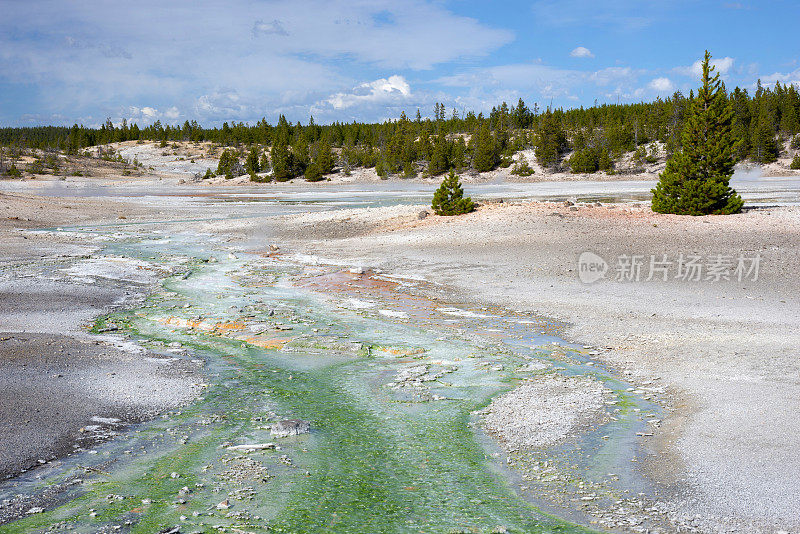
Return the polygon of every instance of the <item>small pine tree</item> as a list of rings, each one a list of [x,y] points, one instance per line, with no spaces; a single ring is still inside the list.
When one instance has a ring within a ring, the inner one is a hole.
[[[521,155],[520,159],[516,162],[512,168],[511,173],[512,174],[524,177],[534,174],[534,170],[530,166],[525,156]]]
[[[293,171],[293,157],[286,143],[278,141],[272,146],[270,154],[273,168],[273,175],[276,181],[282,182],[287,181],[294,176]]]
[[[218,175],[224,175],[228,179],[232,179],[236,175],[238,176],[242,170],[243,170],[239,161],[237,153],[232,149],[230,150],[224,150],[220,157],[216,173]]]
[[[790,165],[790,169],[795,170],[800,170],[800,154],[796,154],[793,160]]]
[[[437,215],[441,215],[450,216],[468,213],[474,210],[474,204],[470,198],[463,196],[463,191],[458,177],[452,169],[449,174],[443,181],[439,188],[435,191],[432,203],[432,208]]]
[[[703,71],[702,86],[692,103],[691,114],[686,123],[682,137],[682,150],[672,155],[653,192],[652,208],[655,212],[694,215],[737,213],[742,209],[743,199],[728,185],[734,169],[737,144],[731,133],[733,111],[721,85],[719,75],[713,73],[714,67],[710,65],[710,54],[706,51],[702,67]]]
[[[329,142],[324,138],[319,141],[317,149],[317,154],[315,160],[319,167],[321,172],[323,175],[332,173],[335,165],[335,159]]]
[[[434,176],[444,173],[449,168],[449,145],[445,137],[444,133],[440,133],[436,138],[433,146],[427,171],[429,175]]]
[[[323,174],[322,169],[320,163],[315,161],[310,164],[306,167],[305,173],[305,177],[306,181],[311,182],[317,182],[323,180]]]
[[[597,158],[595,151],[589,148],[585,148],[577,151],[569,158],[569,163],[572,173],[579,174],[588,174],[596,172],[599,168]]]
[[[535,144],[535,155],[538,163],[544,167],[555,168],[559,163],[563,153],[567,147],[567,142],[566,135],[560,120],[554,113],[549,111],[541,117],[537,138]]]
[[[495,139],[490,132],[488,123],[481,126],[476,134],[474,141],[473,167],[479,172],[485,172],[490,171],[497,167],[500,162],[499,150]]]
[[[775,132],[771,120],[766,114],[762,114],[751,137],[751,159],[756,162],[764,164],[773,162],[777,160],[779,151],[778,146],[775,140]]]
[[[260,167],[258,152],[257,148],[254,145],[250,150],[246,159],[245,168],[246,172],[252,177],[256,175],[261,170]]]
[[[259,165],[261,172],[270,172],[271,168],[268,156],[267,155],[265,151],[261,156],[260,160]]]
[[[598,169],[609,173],[613,173],[614,163],[606,149],[601,149],[599,153],[598,160]]]

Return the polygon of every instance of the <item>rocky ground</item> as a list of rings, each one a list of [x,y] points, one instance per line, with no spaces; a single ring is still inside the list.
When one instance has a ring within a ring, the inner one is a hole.
[[[3,216],[0,225],[0,381],[0,479],[9,477],[110,437],[129,424],[150,418],[165,410],[186,403],[198,393],[202,379],[199,365],[170,355],[148,353],[110,332],[98,337],[86,333],[91,319],[116,307],[131,305],[141,300],[161,275],[115,258],[96,257],[103,243],[72,232],[36,232],[31,229],[141,216],[146,212],[132,205],[119,202],[64,198],[49,198],[17,194],[0,194]]]

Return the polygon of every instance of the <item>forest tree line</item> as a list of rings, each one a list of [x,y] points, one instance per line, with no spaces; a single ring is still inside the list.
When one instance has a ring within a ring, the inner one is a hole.
[[[271,172],[270,178],[284,181],[301,175],[315,182],[339,166],[346,172],[357,167],[375,168],[379,175],[440,175],[452,169],[459,171],[471,169],[481,172],[512,165],[512,156],[522,149],[533,149],[537,162],[545,168],[583,173],[601,170],[611,173],[622,154],[633,151],[640,161],[653,161],[652,143],[661,142],[667,156],[681,149],[681,137],[693,91],[687,97],[677,91],[670,97],[647,103],[598,105],[587,108],[539,110],[535,104],[532,109],[521,99],[513,107],[504,102],[487,114],[448,112],[443,104],[436,104],[433,118],[423,118],[418,109],[413,119],[403,113],[399,119],[380,123],[334,123],[327,125],[291,123],[282,115],[274,127],[263,118],[254,125],[233,122],[217,128],[202,128],[195,120],[181,125],[156,123],[143,128],[125,121],[115,126],[110,119],[99,128],[49,126],[0,129],[0,146],[22,149],[60,150],[73,155],[88,147],[122,141],[139,140],[165,143],[178,141],[211,142],[231,149],[224,150],[217,173],[229,175],[247,172],[256,180],[258,173]],[[774,88],[763,87],[760,80],[753,95],[740,88],[724,92],[734,112],[733,133],[740,142],[736,158],[765,164],[777,160],[782,141],[792,138],[792,147],[800,149],[800,94],[795,86],[776,83]],[[524,160],[515,164],[512,172],[525,175],[533,172]]]

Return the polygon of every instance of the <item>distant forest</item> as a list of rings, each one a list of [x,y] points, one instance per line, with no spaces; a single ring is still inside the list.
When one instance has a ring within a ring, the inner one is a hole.
[[[443,104],[436,104],[433,118],[422,118],[419,109],[413,119],[403,113],[399,119],[380,123],[335,123],[327,125],[290,123],[282,115],[275,126],[263,119],[254,125],[242,123],[224,123],[221,128],[203,128],[195,121],[177,125],[154,124],[143,128],[125,123],[116,126],[109,120],[99,128],[50,126],[0,129],[0,145],[20,149],[60,150],[73,155],[88,147],[129,140],[144,140],[164,143],[178,141],[208,141],[234,149],[224,151],[219,173],[230,174],[229,167],[244,168],[252,175],[271,170],[273,179],[284,180],[304,175],[311,180],[320,179],[338,166],[346,172],[357,167],[375,168],[379,175],[438,175],[453,169],[460,171],[471,169],[481,172],[512,165],[512,156],[522,149],[533,149],[537,162],[544,167],[582,172],[614,171],[614,165],[624,153],[635,151],[635,158],[650,161],[656,151],[654,143],[659,141],[667,155],[681,149],[681,135],[693,93],[687,97],[677,91],[673,96],[648,103],[599,105],[590,108],[539,110],[537,106],[530,107],[521,99],[513,107],[504,102],[487,114],[448,112]],[[794,86],[777,83],[773,89],[762,86],[760,80],[754,94],[739,88],[726,93],[734,113],[733,132],[740,141],[737,158],[762,163],[776,161],[782,142],[792,137],[792,148],[800,148],[800,137],[800,95]],[[532,172],[525,161],[516,163],[512,171],[521,175]],[[239,157],[247,161],[242,167]]]

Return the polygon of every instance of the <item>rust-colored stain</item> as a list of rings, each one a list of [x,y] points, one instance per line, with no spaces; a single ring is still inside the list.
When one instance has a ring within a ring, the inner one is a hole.
[[[308,278],[303,286],[312,288],[325,290],[352,291],[354,287],[371,290],[395,291],[399,285],[397,282],[376,278],[373,273],[368,271],[363,274],[356,274],[345,271],[338,271],[333,273],[325,274]]]
[[[214,326],[214,330],[218,332],[223,332],[238,331],[245,330],[246,326],[243,322],[239,321],[228,321],[219,323]]]
[[[241,339],[243,342],[266,349],[282,349],[284,345],[293,340],[290,338],[263,338],[252,336]]]
[[[166,325],[198,330],[209,332],[214,332],[222,334],[228,332],[240,331],[246,329],[246,324],[241,321],[226,321],[218,323],[209,322],[204,320],[196,320],[173,316],[163,318],[158,318],[157,321]]]

